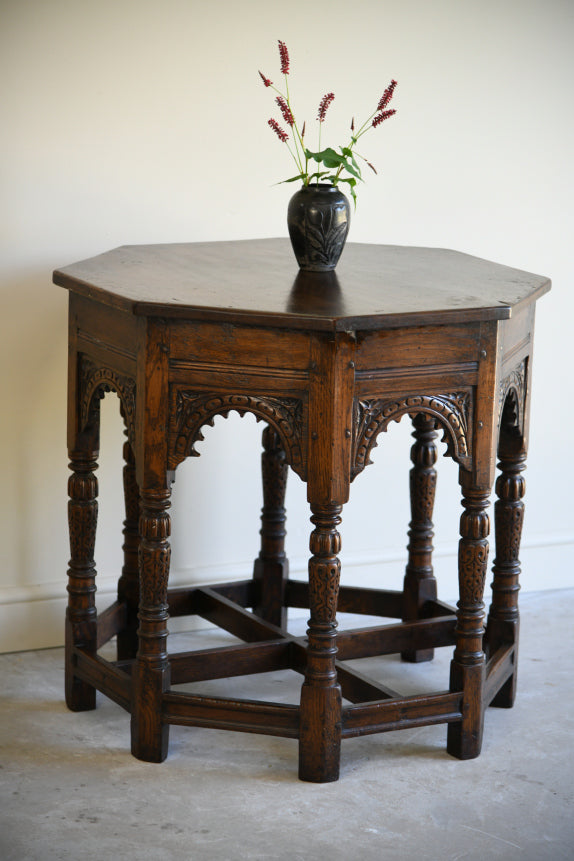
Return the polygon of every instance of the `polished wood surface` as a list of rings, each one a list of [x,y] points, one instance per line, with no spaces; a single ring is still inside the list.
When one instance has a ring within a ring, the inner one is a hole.
[[[348,244],[335,273],[311,273],[298,271],[288,239],[269,239],[228,242],[138,246],[125,246],[57,271],[54,282],[106,304],[146,316],[163,316],[309,328],[313,330],[331,329],[341,331],[354,324],[366,329],[408,325],[508,318],[523,301],[531,301],[549,289],[549,279],[452,251],[428,248]]]
[[[131,713],[132,753],[142,760],[160,762],[168,755],[169,725],[205,726],[298,738],[300,778],[323,783],[338,779],[342,740],[359,735],[436,723],[447,723],[447,751],[458,758],[472,758],[480,752],[486,705],[512,706],[516,693],[518,634],[519,546],[524,507],[524,471],[528,434],[535,301],[549,289],[548,279],[451,251],[350,244],[335,274],[298,274],[286,240],[123,247],[57,271],[53,280],[70,291],[68,428],[70,560],[66,630],[66,701],[72,710],[94,709],[97,688]],[[254,414],[263,423],[261,549],[250,580],[208,587],[169,588],[171,486],[178,466],[195,451],[203,427],[231,411]],[[390,423],[406,416],[413,422],[410,481],[411,510],[403,587],[395,591],[340,586],[342,521],[351,486],[370,462],[370,452]],[[98,617],[95,602],[99,404],[108,390],[117,392],[126,429],[124,555],[116,603]],[[462,502],[459,553],[460,600],[456,611],[438,600],[432,550],[437,434],[459,467]],[[448,690],[405,697],[347,664],[352,659],[397,653],[406,661],[427,661],[442,646],[454,646]],[[181,683],[289,668],[304,675],[299,706],[192,694],[174,689]],[[289,467],[306,482],[311,522],[308,582],[291,580],[285,550],[285,490]],[[168,648],[168,616],[200,616],[242,640],[240,645],[172,655]],[[483,593],[488,569],[489,501],[498,459],[493,596],[485,632]],[[380,616],[385,624],[337,632],[337,611]],[[307,638],[293,637],[286,624],[289,607],[309,608]],[[104,660],[97,650],[116,635],[117,661]]]

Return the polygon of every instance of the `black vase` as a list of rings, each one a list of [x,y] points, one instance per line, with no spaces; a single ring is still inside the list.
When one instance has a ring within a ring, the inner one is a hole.
[[[289,233],[293,249],[300,268],[306,271],[331,271],[335,268],[343,250],[350,224],[350,205],[344,194],[336,187],[330,184],[311,184],[300,189],[289,201],[287,218]]]

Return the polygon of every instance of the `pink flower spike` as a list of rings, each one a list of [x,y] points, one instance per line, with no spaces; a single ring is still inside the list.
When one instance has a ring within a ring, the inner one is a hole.
[[[397,84],[397,81],[393,79],[388,86],[384,92],[377,106],[377,111],[380,112],[384,110],[392,99],[395,88]]]
[[[286,142],[288,139],[288,135],[279,125],[276,120],[272,118],[268,120],[268,124],[274,131],[281,142]]]
[[[276,101],[282,113],[283,117],[285,121],[288,125],[293,126],[294,124],[294,119],[291,111],[285,99],[281,96],[277,96]]]
[[[372,123],[372,127],[375,128],[379,125],[384,121],[392,116],[397,112],[394,108],[390,110],[384,111],[380,113],[373,119]]]
[[[288,50],[286,44],[280,40],[278,40],[281,68],[281,73],[285,75],[289,74],[289,66],[290,62]]]
[[[335,97],[332,92],[325,95],[322,99],[319,107],[317,119],[321,122],[324,122],[327,109],[334,99]]]
[[[262,72],[260,71],[259,70],[259,74],[266,88],[272,85],[272,81],[264,76]]]

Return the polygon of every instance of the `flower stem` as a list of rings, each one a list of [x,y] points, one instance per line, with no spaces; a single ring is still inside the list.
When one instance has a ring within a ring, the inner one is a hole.
[[[304,170],[302,158],[305,149],[301,135],[291,107],[289,93],[288,76],[284,74],[285,80],[285,93],[282,93],[278,87],[271,85],[271,88],[280,96],[285,99],[293,118],[293,125],[292,127],[294,131],[293,138],[295,146],[295,152],[288,146],[289,151],[299,171],[302,175],[307,173],[307,160],[305,156],[305,168]]]

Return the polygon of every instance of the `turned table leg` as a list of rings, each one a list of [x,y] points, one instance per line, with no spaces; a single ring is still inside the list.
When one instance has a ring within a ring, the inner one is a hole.
[[[299,778],[313,782],[337,781],[339,774],[342,697],[336,670],[336,614],[340,574],[340,562],[337,557],[341,544],[337,527],[341,521],[342,505],[312,506],[314,529],[310,538],[309,585],[310,615],[308,631],[307,666],[301,693],[300,715]]]
[[[80,648],[91,655],[95,655],[97,650],[97,615],[95,601],[95,578],[96,572],[94,558],[98,508],[97,500],[98,484],[95,474],[98,452],[87,446],[84,450],[77,448],[70,451],[70,467],[72,471],[68,484],[69,501],[68,506],[69,531],[71,555],[68,572],[68,605],[66,615],[65,642],[66,646],[65,692],[67,707],[74,711],[93,710],[96,704],[96,688],[74,676],[75,659],[74,648]]]
[[[526,455],[519,440],[510,433],[503,428],[499,448],[499,465],[500,472],[495,485],[497,500],[494,505],[495,539],[496,554],[493,566],[492,600],[488,619],[486,639],[489,656],[502,646],[514,644],[514,671],[491,702],[493,706],[509,708],[513,706],[515,698],[518,654],[519,622],[518,599],[520,567],[519,554],[524,511],[523,497],[525,492],[525,481],[521,473],[525,467]]]
[[[435,419],[424,414],[417,414],[413,420],[415,442],[411,449],[411,458],[413,465],[410,474],[411,521],[409,527],[408,561],[403,585],[403,621],[411,621],[421,618],[425,601],[437,599],[437,588],[432,565],[433,512],[437,475],[434,467],[437,457]],[[433,648],[424,650],[409,650],[401,653],[402,660],[412,662],[420,662],[432,660],[434,653]]]
[[[123,530],[124,541],[123,545],[124,561],[118,585],[118,600],[126,605],[126,626],[117,634],[117,650],[118,660],[129,660],[136,657],[138,642],[137,630],[138,626],[139,586],[139,569],[138,565],[139,543],[139,493],[135,473],[135,460],[130,442],[126,440],[123,449],[124,460],[123,479],[126,517],[124,521]]]
[[[262,464],[263,502],[261,521],[261,549],[258,557],[255,561],[253,575],[258,587],[258,602],[254,608],[255,613],[271,623],[281,627],[286,627],[287,619],[287,609],[284,602],[286,582],[288,578],[288,561],[285,554],[285,526],[286,514],[284,506],[288,469],[283,448],[278,434],[270,425],[263,430],[262,440],[263,444]]]
[[[447,749],[449,753],[461,759],[469,759],[479,755],[481,747],[484,716],[483,693],[485,677],[485,657],[482,646],[484,614],[483,596],[488,558],[489,517],[487,512],[489,489],[473,486],[470,473],[461,470],[461,482],[464,496],[462,502],[464,509],[460,520],[459,567],[459,585],[460,599],[457,606],[456,643],[450,674],[450,690],[463,692],[463,721],[448,724]]]
[[[141,494],[139,564],[140,573],[139,647],[133,673],[132,716],[131,726],[133,755],[145,761],[160,762],[167,758],[169,725],[162,720],[163,695],[170,685],[170,667],[167,650],[167,627],[168,613],[167,594],[170,558],[170,518],[167,510],[170,504],[170,490],[147,490],[143,488]]]

